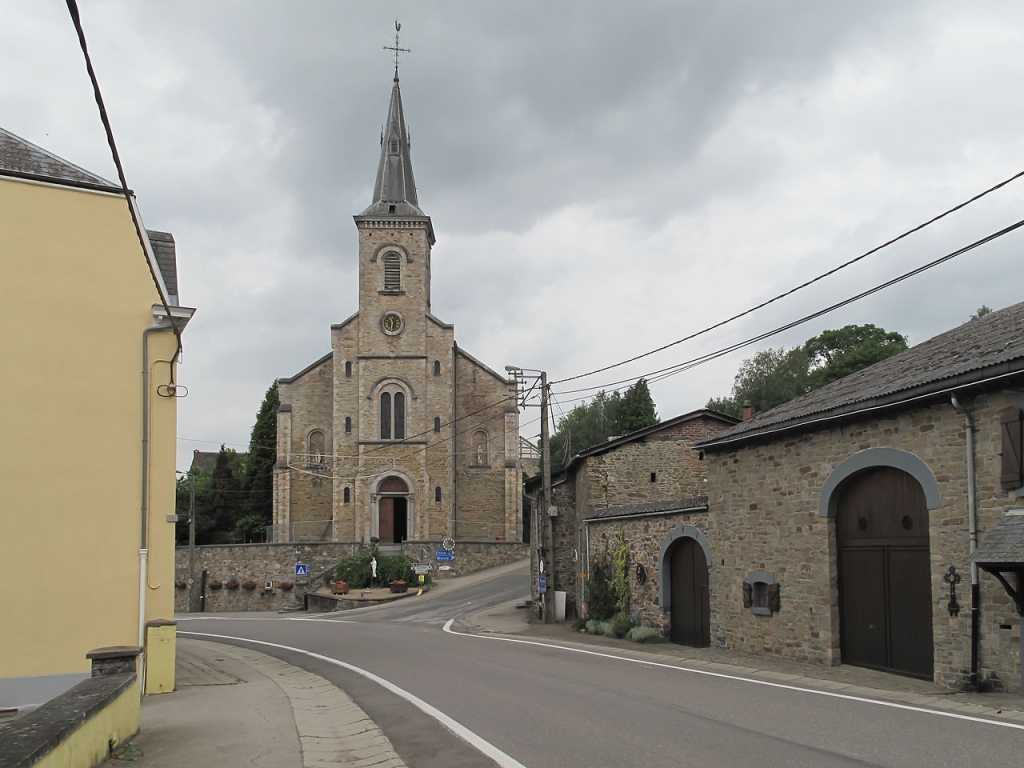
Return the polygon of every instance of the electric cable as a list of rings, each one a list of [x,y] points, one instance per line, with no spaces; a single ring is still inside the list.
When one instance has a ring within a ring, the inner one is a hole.
[[[606,371],[652,355],[709,332],[748,315],[796,292],[812,285],[917,232],[995,191],[1024,176],[1024,171],[1020,171],[963,202],[848,261],[841,264],[830,270],[735,315],[682,338],[636,356],[584,373],[551,382],[552,385],[564,383]]]

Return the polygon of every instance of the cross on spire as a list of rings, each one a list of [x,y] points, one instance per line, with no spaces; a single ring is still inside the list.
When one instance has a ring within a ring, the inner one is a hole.
[[[411,52],[411,49],[403,48],[399,46],[399,33],[401,29],[400,23],[396,20],[395,25],[396,33],[394,46],[383,46],[383,50],[388,50],[394,52],[395,66],[395,80],[398,81],[399,53],[402,52]]]

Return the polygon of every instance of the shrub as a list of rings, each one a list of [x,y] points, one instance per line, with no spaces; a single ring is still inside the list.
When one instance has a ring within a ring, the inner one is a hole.
[[[611,621],[612,629],[614,636],[618,638],[623,638],[634,627],[631,621],[618,616]]]
[[[178,580],[174,582],[177,589],[184,589],[187,587],[187,583],[182,580]]]
[[[606,620],[599,623],[598,625],[599,633],[607,637],[615,637],[614,622]]]
[[[592,564],[586,590],[589,617],[597,621],[602,621],[611,617],[616,611],[615,597],[612,592],[609,580],[611,569],[607,557],[603,558],[595,558]]]
[[[662,642],[664,638],[659,631],[650,627],[640,626],[635,626],[627,634],[627,638],[632,641],[640,643]]]
[[[368,585],[372,576],[371,561],[378,553],[376,545],[372,544],[362,552],[344,559],[335,567],[332,581],[346,581],[352,589],[362,589]],[[379,558],[378,563],[378,578],[383,579],[381,572],[381,560],[386,558]]]
[[[412,583],[417,580],[409,560],[403,556],[398,555],[378,558],[377,565],[377,572],[379,580],[384,585],[396,580],[406,581],[408,583]]]
[[[588,633],[594,635],[600,634],[600,625],[598,621],[592,619],[587,621],[586,620],[585,628]]]

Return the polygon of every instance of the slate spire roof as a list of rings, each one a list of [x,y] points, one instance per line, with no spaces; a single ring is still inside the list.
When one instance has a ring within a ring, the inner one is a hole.
[[[393,82],[390,104],[386,123],[382,135],[380,160],[373,195],[373,202],[360,216],[426,217],[419,206],[411,159],[410,143],[402,103],[398,76],[396,72]]]

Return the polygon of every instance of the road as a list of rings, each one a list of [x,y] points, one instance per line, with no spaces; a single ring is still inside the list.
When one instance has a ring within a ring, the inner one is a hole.
[[[487,607],[526,596],[529,588],[526,567],[460,589],[454,581],[437,591],[384,606],[319,616],[262,614],[181,617],[179,632],[237,644],[255,641],[253,647],[321,675],[343,688],[379,725],[409,765],[418,768],[502,765],[561,768],[616,766],[922,766],[1010,766],[1024,763],[1024,731],[1021,726],[881,701],[872,701],[734,676],[713,675],[667,658],[661,662],[631,647],[586,650],[534,638],[461,633],[468,616]],[[436,718],[451,718],[446,728]],[[459,738],[448,729],[462,729]]]

